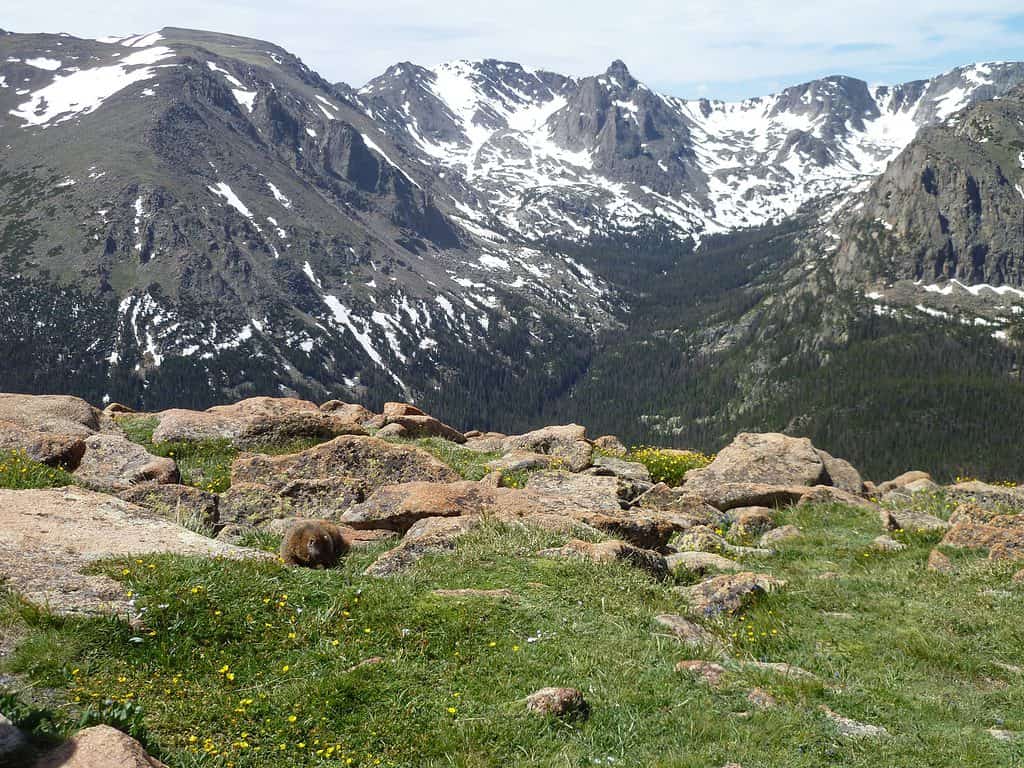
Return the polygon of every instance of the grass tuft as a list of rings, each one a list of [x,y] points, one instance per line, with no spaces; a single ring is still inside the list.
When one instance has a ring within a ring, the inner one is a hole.
[[[22,450],[2,450],[0,454],[0,488],[17,490],[61,487],[74,484],[75,478],[63,469],[54,468],[32,460]]]

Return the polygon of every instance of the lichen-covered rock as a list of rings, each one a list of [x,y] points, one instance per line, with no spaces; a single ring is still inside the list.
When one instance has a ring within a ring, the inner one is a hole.
[[[949,523],[931,514],[911,509],[884,509],[880,511],[880,520],[885,528],[892,531],[901,530],[911,532],[926,532],[949,529]]]
[[[527,697],[526,706],[528,711],[539,715],[556,717],[571,720],[586,720],[589,716],[590,708],[583,695],[578,689],[562,687],[550,687],[538,690]]]
[[[770,575],[750,572],[744,572],[713,577],[693,586],[676,588],[688,601],[692,614],[703,616],[714,616],[724,613],[737,613],[758,596],[782,588],[785,582]]]
[[[675,671],[693,674],[712,687],[718,687],[727,670],[720,664],[714,662],[703,660],[684,660],[677,663],[675,667]]]
[[[397,575],[412,566],[426,555],[453,550],[459,537],[470,531],[479,524],[479,519],[471,517],[457,517],[453,518],[433,517],[417,521],[408,531],[398,546],[380,555],[364,572],[368,576],[386,577]]]
[[[754,506],[737,508],[729,511],[733,521],[728,530],[728,538],[732,541],[747,541],[759,536],[773,528],[775,524],[774,519],[774,511],[766,507]]]
[[[91,488],[108,491],[123,491],[134,485],[147,482],[166,483],[177,483],[180,478],[175,460],[149,454],[143,447],[120,436],[112,434],[95,434],[85,438],[85,451],[73,474],[79,482]]]
[[[685,489],[702,495],[725,483],[740,483],[782,486],[814,486],[821,482],[825,473],[825,466],[822,458],[808,439],[791,437],[776,433],[741,433],[706,467],[692,470],[686,475]]]
[[[577,504],[595,511],[616,513],[627,506],[644,490],[631,481],[612,476],[597,476],[585,474],[576,474],[560,470],[537,471],[530,475],[526,484],[526,489],[545,496],[561,496],[571,499]]]
[[[225,440],[242,447],[264,443],[281,442],[299,438],[326,439],[341,435],[366,435],[365,429],[358,420],[362,416],[360,412],[343,410],[323,411],[312,402],[291,398],[254,397],[229,405],[215,406],[205,411],[172,409],[158,413],[159,423],[153,435],[153,442],[198,442],[210,440]]]
[[[1024,559],[1024,514],[1004,514],[973,504],[961,504],[950,518],[951,526],[939,544],[955,548],[988,549],[992,559]]]
[[[321,480],[341,476],[352,477],[364,481],[368,492],[388,484],[417,481],[452,482],[461,480],[456,472],[426,451],[413,445],[394,444],[374,437],[345,435],[297,453],[277,456],[258,454],[241,454],[232,464],[232,483],[258,483],[279,491],[296,479]]]
[[[613,476],[642,485],[645,492],[651,488],[651,479],[650,472],[646,466],[638,462],[633,462],[614,457],[597,455],[593,459],[592,467],[584,471],[594,475]]]
[[[593,446],[586,438],[586,429],[579,425],[571,424],[562,426],[550,426],[521,435],[504,438],[501,442],[501,449],[505,452],[516,450],[525,450],[559,458],[564,469],[573,472],[579,472],[591,465],[593,454]]]
[[[668,574],[668,568],[664,557],[655,552],[637,547],[626,542],[613,540],[596,543],[573,539],[561,547],[541,551],[536,554],[541,557],[585,560],[596,563],[624,562],[647,572],[658,579],[664,579]]]
[[[717,653],[722,651],[724,647],[721,640],[712,633],[684,616],[673,614],[659,614],[654,617],[654,622],[659,630],[667,630],[675,640],[689,647],[706,649]]]
[[[719,553],[738,557],[745,556],[768,556],[773,554],[770,550],[741,546],[732,544],[709,526],[694,526],[674,537],[671,541],[672,546],[681,551]]]
[[[344,524],[357,528],[376,528],[405,532],[418,520],[433,517],[454,517],[479,515],[492,509],[496,498],[502,491],[489,485],[468,481],[450,483],[416,482],[385,486],[377,490],[364,502],[357,505],[344,514],[341,519]]]
[[[779,545],[798,540],[803,536],[802,530],[793,525],[786,525],[768,531],[763,534],[758,541],[758,547],[769,549],[773,549]]]
[[[693,574],[702,575],[711,571],[742,571],[745,567],[735,561],[714,553],[699,551],[685,551],[666,556],[666,562],[671,572],[682,571]]]
[[[840,735],[855,738],[883,738],[889,735],[888,731],[883,727],[860,722],[836,713],[825,705],[820,705],[820,709],[835,726]]]
[[[906,549],[906,545],[893,539],[887,535],[882,535],[875,538],[871,543],[872,549],[879,552],[886,553],[893,553],[900,552]]]

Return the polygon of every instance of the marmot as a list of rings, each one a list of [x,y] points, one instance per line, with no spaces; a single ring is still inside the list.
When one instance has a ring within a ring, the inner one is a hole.
[[[281,557],[286,564],[314,568],[332,568],[349,549],[349,544],[338,525],[326,520],[303,520],[292,525],[283,538],[280,550]]]

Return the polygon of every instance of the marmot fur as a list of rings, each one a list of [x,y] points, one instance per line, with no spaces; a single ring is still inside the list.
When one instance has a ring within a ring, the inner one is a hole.
[[[338,525],[326,520],[303,520],[292,525],[283,538],[280,551],[281,557],[286,564],[314,568],[332,568],[349,549],[349,544]]]

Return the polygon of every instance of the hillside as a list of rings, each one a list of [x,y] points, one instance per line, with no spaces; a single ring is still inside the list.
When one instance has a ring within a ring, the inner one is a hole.
[[[353,404],[258,398],[204,411],[131,412],[119,405],[100,411],[75,398],[0,395],[0,580],[0,765],[52,767],[74,756],[90,768],[110,768],[114,754],[151,766],[303,766],[564,765],[800,767],[898,765],[1013,766],[1024,738],[1024,635],[1013,607],[1024,587],[1024,494],[1015,486],[968,481],[941,487],[919,470],[877,484],[807,440],[776,434],[740,434],[715,457],[682,451],[627,450],[611,435],[593,439],[577,424],[517,435],[458,431],[404,403],[388,403],[380,414]],[[344,545],[335,568],[288,567],[270,552],[313,514],[334,521]]]

